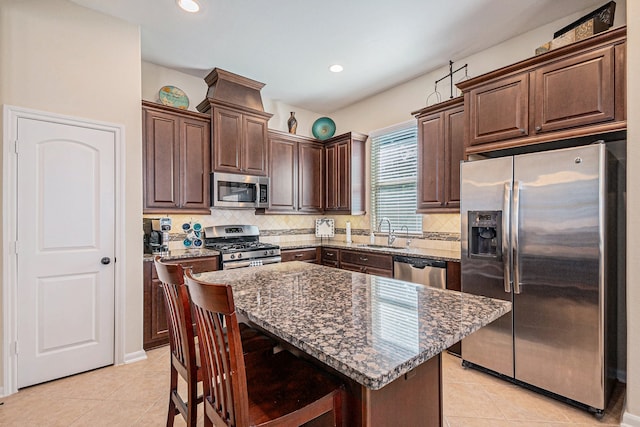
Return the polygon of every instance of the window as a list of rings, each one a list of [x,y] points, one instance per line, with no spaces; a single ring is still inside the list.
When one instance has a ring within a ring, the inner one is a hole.
[[[422,233],[422,214],[416,214],[417,202],[417,129],[415,121],[410,121],[372,133],[371,176],[372,229],[377,230],[378,224],[381,218],[386,217],[391,221],[392,228],[399,232],[402,226],[406,226],[410,232]]]

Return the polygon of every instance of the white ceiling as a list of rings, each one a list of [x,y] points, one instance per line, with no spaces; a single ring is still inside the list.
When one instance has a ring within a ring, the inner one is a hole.
[[[592,10],[606,2],[602,0],[275,0],[199,0],[202,10],[197,14],[190,14],[179,9],[175,0],[71,0],[78,4],[140,25],[142,59],[157,64],[201,77],[216,67],[265,83],[262,96],[319,113],[328,114],[353,103],[433,70],[508,39],[578,11]],[[343,64],[345,70],[338,74],[329,72],[328,67],[335,63]]]

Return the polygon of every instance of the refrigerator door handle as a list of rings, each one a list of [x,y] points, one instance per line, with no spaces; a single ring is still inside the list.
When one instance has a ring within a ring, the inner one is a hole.
[[[520,283],[519,240],[519,215],[520,201],[519,203],[520,195],[520,181],[514,181],[513,194],[513,205],[512,228],[511,230],[512,236],[513,272],[513,287],[515,295],[521,293]]]
[[[502,226],[503,233],[502,240],[502,248],[504,276],[504,290],[507,294],[511,292],[511,261],[510,242],[511,238],[510,225],[511,188],[511,181],[504,183],[503,203]]]

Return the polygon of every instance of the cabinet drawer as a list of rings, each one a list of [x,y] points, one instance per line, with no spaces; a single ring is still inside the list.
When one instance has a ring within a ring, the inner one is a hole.
[[[340,259],[340,252],[338,249],[334,249],[322,248],[321,253],[321,261],[322,265],[328,266],[336,268],[340,268],[339,257]]]
[[[375,267],[367,266],[360,265],[343,262],[340,267],[344,270],[353,271],[368,274],[385,277],[389,277],[389,278],[393,277],[393,271],[389,269],[384,269]]]
[[[377,269],[382,269],[393,270],[393,260],[391,255],[379,254],[375,254],[370,252],[343,250],[340,256],[341,265],[344,263],[373,267]]]
[[[319,248],[302,248],[304,249],[283,250],[281,253],[282,262],[297,261],[301,261],[314,263],[318,263],[319,259]]]
[[[185,268],[191,268],[193,273],[198,273],[210,271],[216,271],[220,268],[218,266],[219,264],[218,257],[206,257],[190,258],[171,260],[166,261],[167,263],[172,264],[181,264]],[[155,267],[153,270],[153,277],[157,278]]]

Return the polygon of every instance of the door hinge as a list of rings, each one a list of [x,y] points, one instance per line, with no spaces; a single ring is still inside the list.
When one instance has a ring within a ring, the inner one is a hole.
[[[14,254],[18,254],[19,247],[19,243],[18,241],[14,241]]]
[[[17,143],[20,141],[16,140],[15,139],[14,146],[14,150],[17,155],[18,153],[18,148],[19,144]]]
[[[19,350],[18,341],[15,341],[14,344],[14,354],[17,355],[19,354]]]

